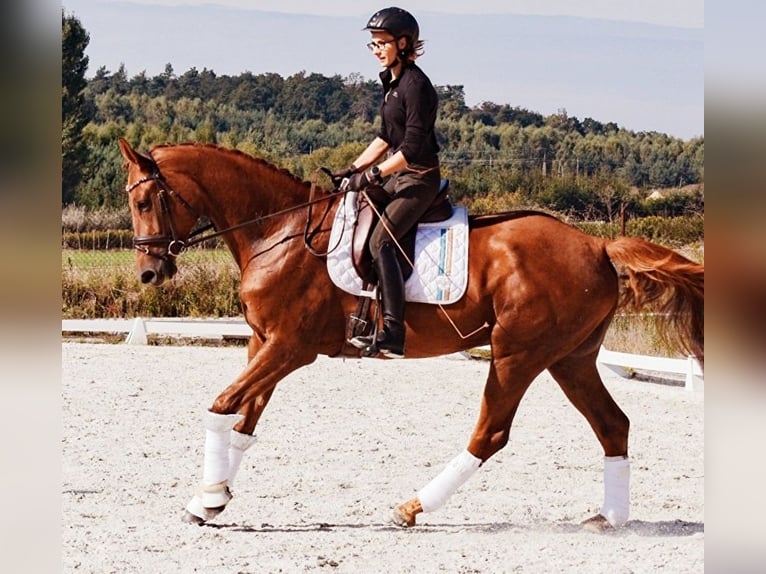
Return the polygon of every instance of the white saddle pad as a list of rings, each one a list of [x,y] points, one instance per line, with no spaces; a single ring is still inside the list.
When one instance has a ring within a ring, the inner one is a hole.
[[[443,222],[418,224],[413,271],[405,283],[405,299],[412,302],[449,304],[458,301],[466,290],[468,271],[468,224],[467,211],[464,206],[455,206],[451,218]],[[328,272],[334,284],[345,291],[354,295],[362,294],[363,282],[354,268],[351,252],[352,246],[352,231],[356,218],[357,192],[346,193],[345,199],[336,212],[329,242],[330,252],[327,257]]]

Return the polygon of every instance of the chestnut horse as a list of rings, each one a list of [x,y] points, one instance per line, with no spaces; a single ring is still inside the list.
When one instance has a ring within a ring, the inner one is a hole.
[[[546,368],[574,406],[584,415],[604,450],[604,500],[600,513],[582,522],[591,531],[622,526],[628,519],[630,462],[628,456],[629,420],[607,391],[597,371],[596,358],[607,330],[617,309],[654,309],[667,319],[663,329],[682,351],[703,361],[704,267],[666,248],[637,238],[604,239],[592,237],[546,214],[535,212],[509,213],[469,218],[470,259],[467,289],[460,301],[444,306],[408,302],[406,313],[407,358],[439,356],[490,344],[491,360],[476,425],[466,447],[414,497],[394,509],[394,523],[413,527],[417,513],[437,510],[483,463],[506,445],[514,416],[529,385]],[[269,163],[234,150],[199,144],[161,145],[142,155],[121,138],[119,144],[128,174],[126,189],[133,223],[139,278],[143,284],[159,285],[175,276],[177,256],[197,240],[198,222],[204,215],[229,248],[241,271],[240,297],[244,316],[253,333],[249,340],[247,366],[204,413],[205,441],[202,483],[188,505],[183,519],[201,525],[222,511],[232,497],[230,487],[245,450],[252,445],[255,427],[279,381],[293,371],[314,361],[318,355],[337,356],[349,348],[345,343],[346,317],[356,309],[357,298],[333,285],[325,266],[332,218],[342,196],[303,181]]]

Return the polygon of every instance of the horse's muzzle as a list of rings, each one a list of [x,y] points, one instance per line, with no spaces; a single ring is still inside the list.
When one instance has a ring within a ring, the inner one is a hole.
[[[139,278],[142,284],[151,284],[157,286],[170,279],[176,274],[177,268],[172,257],[165,259],[150,259],[149,264],[139,265]]]

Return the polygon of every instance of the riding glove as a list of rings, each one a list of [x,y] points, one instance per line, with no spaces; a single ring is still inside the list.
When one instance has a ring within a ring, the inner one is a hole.
[[[333,185],[335,189],[340,189],[344,179],[346,179],[350,177],[358,171],[358,169],[355,165],[351,164],[348,168],[335,172],[329,174]]]
[[[343,191],[359,191],[367,187],[372,183],[372,179],[368,176],[368,172],[367,171],[360,173],[356,173],[350,176],[347,183],[343,189]]]

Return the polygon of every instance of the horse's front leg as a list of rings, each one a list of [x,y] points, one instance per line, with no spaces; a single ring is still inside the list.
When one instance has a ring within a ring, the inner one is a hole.
[[[244,418],[231,430],[231,440],[229,450],[229,468],[227,482],[230,491],[233,486],[233,482],[240,466],[245,451],[251,447],[255,441],[254,431],[256,425],[267,405],[273,393],[274,387],[271,390],[244,405],[240,411]]]
[[[243,405],[240,412],[244,417],[231,432],[231,440],[229,450],[229,469],[227,483],[230,491],[233,487],[233,482],[241,463],[245,451],[255,443],[254,430],[273,393],[274,388],[268,391]],[[248,343],[248,363],[250,363],[263,346],[262,341],[256,336],[251,336]]]
[[[297,367],[310,363],[310,359],[298,362],[295,357],[278,350],[291,347],[287,345],[271,345],[265,344],[250,360],[246,368],[229,387],[217,397],[211,409],[204,413],[205,442],[202,483],[186,508],[183,520],[192,523],[201,524],[210,520],[221,513],[232,497],[231,486],[245,451],[252,445],[255,439],[252,433],[278,382]]]

